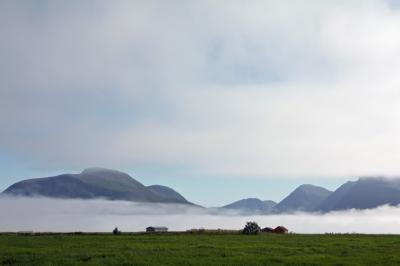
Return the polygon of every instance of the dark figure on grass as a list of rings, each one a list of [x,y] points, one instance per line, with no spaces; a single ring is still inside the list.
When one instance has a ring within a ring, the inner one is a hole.
[[[258,234],[261,230],[261,229],[256,222],[247,222],[242,232],[244,233],[242,234],[247,234],[249,235],[254,234]]]
[[[121,232],[118,228],[117,226],[115,229],[114,227],[113,233],[114,235],[118,235],[122,233]]]

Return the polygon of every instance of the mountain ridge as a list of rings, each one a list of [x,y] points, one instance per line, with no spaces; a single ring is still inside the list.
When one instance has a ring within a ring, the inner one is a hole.
[[[241,199],[221,207],[207,208],[215,213],[224,213],[233,211],[237,213],[249,215],[258,214],[275,214],[301,212],[310,212],[323,213],[351,209],[369,209],[384,205],[390,205],[394,206],[400,204],[400,179],[381,177],[361,177],[354,181],[345,182],[333,192],[322,187],[309,184],[300,185],[278,203],[268,200],[261,200],[257,198],[249,198]],[[103,168],[88,168],[77,174],[63,174],[54,176],[22,180],[13,184],[3,191],[0,195],[8,195],[34,197],[36,196],[69,199],[90,199],[101,198],[109,200],[120,200],[155,203],[170,203],[187,204],[192,206],[201,207],[192,203],[172,188],[160,185],[146,186],[129,175],[120,171]]]
[[[147,187],[127,174],[119,171],[103,168],[88,168],[77,174],[64,174],[55,176],[40,178],[29,179],[18,182],[12,185],[2,192],[6,195],[23,196],[33,197],[40,196],[55,198],[78,198],[83,199],[104,198],[110,200],[122,200],[144,202],[179,203],[186,204],[192,204],[170,187],[161,186],[163,190],[154,191],[154,187]]]
[[[298,211],[309,212],[313,211],[316,207],[320,205],[322,201],[326,199],[332,192],[322,187],[309,184],[304,184],[299,186],[286,197],[275,206],[273,211],[276,213],[287,213],[294,212]]]
[[[220,208],[223,209],[234,210],[239,211],[243,213],[250,213],[267,214],[271,212],[273,208],[276,204],[276,202],[269,200],[265,200],[263,201],[257,198],[245,198],[247,199],[242,199],[226,205]]]
[[[369,209],[378,207],[384,205],[389,205],[394,206],[400,204],[400,178],[370,177],[361,177],[356,181],[349,181],[343,184],[321,203],[321,205],[316,208],[315,211],[326,212],[350,209]]]

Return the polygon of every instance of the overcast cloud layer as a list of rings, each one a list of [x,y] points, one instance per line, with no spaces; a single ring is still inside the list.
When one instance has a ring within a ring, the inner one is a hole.
[[[14,198],[4,198],[0,199],[0,232],[32,231],[41,232],[73,232],[77,231],[94,232],[111,232],[117,225],[123,232],[144,231],[147,226],[166,226],[173,231],[189,230],[194,228],[217,229],[241,229],[247,221],[257,221],[261,227],[274,227],[282,224],[292,232],[299,233],[324,233],[328,232],[343,233],[381,233],[400,234],[400,208],[384,206],[375,209],[360,211],[353,210],[341,212],[335,212],[322,215],[304,214],[257,216],[240,216],[233,213],[221,215],[210,214],[207,210],[178,205],[158,204],[144,204],[128,202],[113,202],[102,200],[69,200]]]
[[[102,165],[118,168],[151,165],[159,169],[180,168],[184,175],[263,176],[338,176],[372,174],[396,175],[400,173],[400,104],[400,77],[398,73],[400,66],[400,13],[392,1],[93,1],[5,1],[0,2],[0,149],[4,153],[29,162],[37,168],[84,168],[90,165]],[[245,219],[233,226],[241,225]]]

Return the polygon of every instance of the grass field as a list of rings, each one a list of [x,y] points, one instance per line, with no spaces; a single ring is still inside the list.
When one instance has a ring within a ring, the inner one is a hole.
[[[151,265],[279,265],[283,264],[296,265],[391,265],[400,264],[400,236],[386,235],[305,235],[290,234],[286,235],[264,234],[249,236],[232,233],[228,234],[208,233],[199,234],[181,233],[169,233],[165,234],[126,234],[114,236],[105,234],[71,235],[66,234],[42,235],[24,235],[6,234],[0,235],[0,265]]]

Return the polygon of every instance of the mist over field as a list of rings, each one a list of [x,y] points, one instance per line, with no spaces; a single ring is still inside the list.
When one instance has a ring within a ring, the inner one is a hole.
[[[324,233],[328,232],[343,233],[400,234],[400,207],[383,206],[373,209],[360,211],[353,210],[323,214],[310,214],[300,213],[285,215],[244,216],[231,212],[217,214],[215,210],[184,206],[184,205],[138,203],[119,201],[93,200],[66,200],[42,198],[25,198],[3,197],[0,200],[0,232],[26,231],[47,232],[73,232],[77,231],[92,232],[111,232],[114,227],[118,226],[123,232],[138,231],[144,231],[147,226],[166,226],[172,231],[188,230],[194,228],[217,229],[241,229],[247,221],[256,221],[262,227],[274,227],[280,225],[287,227],[290,232],[301,233]]]

